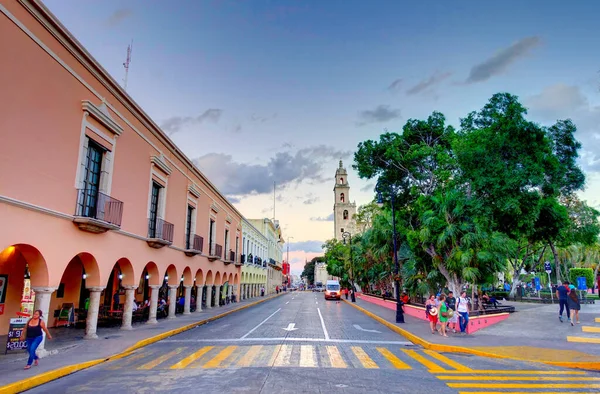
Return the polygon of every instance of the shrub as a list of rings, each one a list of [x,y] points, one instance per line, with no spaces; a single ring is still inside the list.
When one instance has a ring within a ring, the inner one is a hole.
[[[503,291],[497,291],[493,292],[490,292],[489,295],[494,297],[499,300],[506,298],[507,300],[509,296],[509,292]]]
[[[586,284],[588,288],[593,288],[594,284],[594,277],[592,268],[571,268],[569,272],[570,283],[577,287],[577,277],[586,277]]]

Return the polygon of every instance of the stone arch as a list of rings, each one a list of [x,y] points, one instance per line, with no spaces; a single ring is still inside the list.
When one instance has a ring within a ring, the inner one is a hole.
[[[236,273],[234,277],[234,281],[235,285],[239,285],[240,284],[239,281],[239,277],[237,273]]]
[[[152,260],[146,264],[142,273],[142,280],[147,280],[148,285],[161,285],[161,280],[159,272],[158,267]]]
[[[22,265],[23,273],[26,265],[28,266],[30,277],[32,287],[39,286],[49,286],[49,274],[47,264],[44,258],[39,250],[33,246],[28,244],[14,244],[4,249],[0,254],[0,270],[4,270],[3,265],[7,263],[11,266],[18,265]]]
[[[340,202],[343,203],[345,202],[345,195],[344,193],[340,193]]]
[[[180,281],[180,279],[178,276],[176,267],[172,264],[170,264],[167,268],[165,272],[164,278],[167,283],[174,285],[178,285]]]
[[[206,279],[205,284],[210,286],[211,285],[213,284],[213,275],[211,270],[209,270],[206,275]]]
[[[230,273],[228,277],[228,281],[230,285],[233,285],[233,274]]]
[[[346,220],[349,218],[349,214],[348,210],[344,210],[343,213],[343,219]]]
[[[220,272],[218,272],[215,274],[214,285],[219,286],[221,285],[221,276]]]
[[[203,273],[202,269],[198,269],[197,271],[194,279],[197,286],[203,286],[204,284],[204,280]]]
[[[119,279],[122,285],[131,286],[137,286],[136,280],[136,276],[134,275],[134,271],[133,266],[129,259],[125,258],[120,258],[113,267],[113,269],[118,269],[120,273]]]
[[[182,275],[183,279],[183,285],[186,286],[192,286],[193,284],[193,279],[191,270],[188,265],[188,267],[185,267],[185,268]]]

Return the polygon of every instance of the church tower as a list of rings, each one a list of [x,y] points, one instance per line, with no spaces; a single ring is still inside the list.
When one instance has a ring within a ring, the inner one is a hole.
[[[340,159],[339,167],[336,171],[335,177],[334,196],[334,237],[338,240],[342,240],[342,232],[348,231],[354,235],[354,216],[356,212],[356,205],[354,202],[350,203],[350,187],[348,183],[348,174]]]

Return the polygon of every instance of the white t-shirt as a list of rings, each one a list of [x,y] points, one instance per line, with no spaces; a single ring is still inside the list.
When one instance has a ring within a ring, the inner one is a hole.
[[[466,299],[467,298],[459,297],[457,301],[457,312],[468,312],[468,300]]]

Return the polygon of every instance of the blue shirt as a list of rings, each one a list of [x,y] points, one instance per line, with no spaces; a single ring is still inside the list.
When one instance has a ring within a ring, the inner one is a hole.
[[[559,300],[567,300],[568,291],[566,287],[564,285],[557,287],[557,291],[559,295]]]

